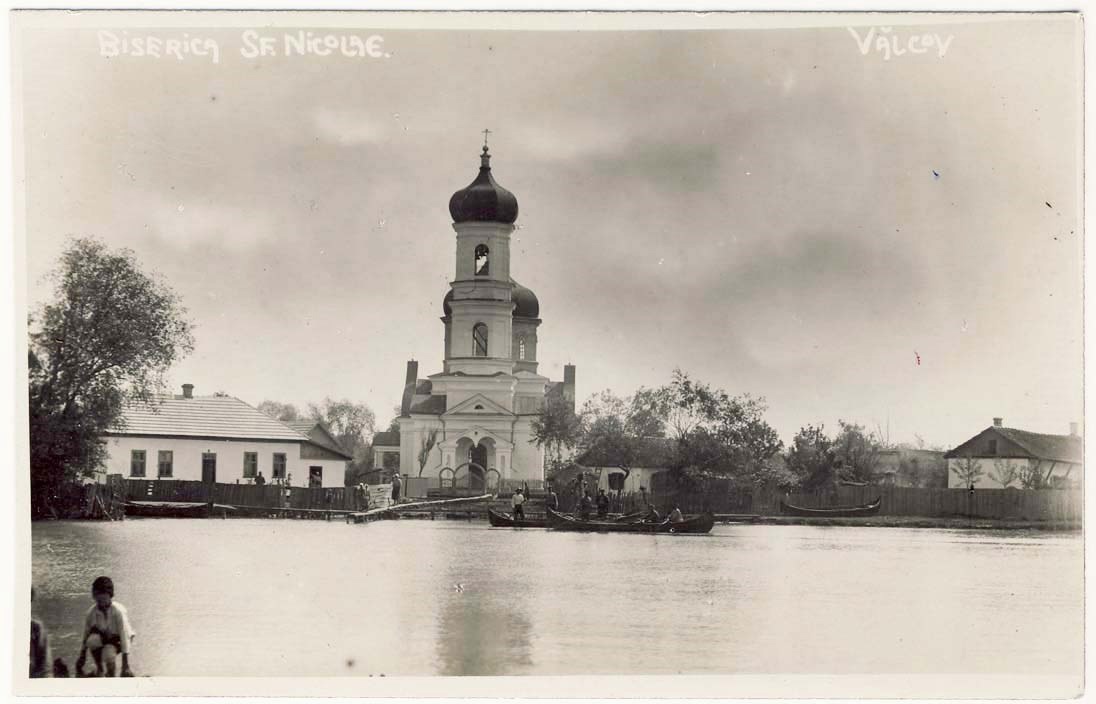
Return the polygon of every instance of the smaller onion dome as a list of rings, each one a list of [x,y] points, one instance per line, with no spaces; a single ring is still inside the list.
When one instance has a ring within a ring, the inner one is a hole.
[[[534,292],[511,279],[513,286],[511,297],[515,304],[513,316],[517,317],[532,318],[539,318],[539,302]]]
[[[491,174],[490,155],[485,144],[481,157],[481,166],[477,178],[467,187],[454,193],[449,204],[450,213],[454,222],[458,223],[474,221],[513,224],[518,216],[518,203],[516,197],[510,192],[496,183]]]
[[[452,312],[451,304],[453,300],[454,296],[452,288],[450,289],[443,299],[443,312],[446,317],[451,316]]]

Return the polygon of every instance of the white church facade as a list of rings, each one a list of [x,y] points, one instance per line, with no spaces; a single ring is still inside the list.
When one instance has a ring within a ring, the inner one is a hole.
[[[516,282],[510,275],[511,241],[519,208],[515,196],[495,182],[491,172],[490,154],[484,145],[480,170],[473,183],[453,195],[448,205],[456,234],[455,276],[443,301],[444,355],[441,371],[420,379],[417,361],[408,361],[399,421],[400,437],[400,471],[402,475],[456,479],[459,485],[482,486],[500,480],[542,480],[544,476],[544,452],[533,441],[532,423],[547,400],[555,396],[574,406],[575,367],[565,366],[563,382],[553,382],[537,372],[538,328],[541,324],[539,302],[532,291]]]

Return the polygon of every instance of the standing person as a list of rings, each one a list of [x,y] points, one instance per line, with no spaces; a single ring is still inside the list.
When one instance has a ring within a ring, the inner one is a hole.
[[[32,616],[30,627],[30,654],[29,674],[30,678],[47,678],[52,676],[50,649],[46,630],[42,622]],[[32,585],[31,592],[32,609],[35,596],[35,591]]]
[[[120,653],[122,660],[121,677],[134,677],[129,665],[130,644],[135,635],[123,605],[113,601],[114,589],[112,580],[106,576],[100,576],[93,582],[92,593],[95,603],[86,614],[82,648],[76,663],[77,675],[83,674],[86,654],[90,650],[96,665],[96,676],[115,677],[117,657]]]
[[[685,520],[683,515],[679,507],[675,504],[672,510],[669,515],[668,519],[671,524],[683,523]]]
[[[596,500],[597,512],[598,517],[603,519],[608,516],[610,502],[609,498],[603,489],[599,489],[599,493]]]
[[[521,489],[519,488],[514,491],[512,498],[512,514],[514,519],[523,519],[525,518],[523,505],[525,501],[525,497]]]
[[[580,516],[582,520],[589,520],[591,509],[593,503],[588,492],[583,494],[580,505]]]
[[[355,488],[356,508],[357,510],[362,511],[367,510],[368,500],[368,494],[365,486],[364,481],[360,481]]]
[[[261,471],[259,471],[254,481],[256,486],[263,486],[266,484],[266,480]]]
[[[546,507],[554,511],[558,511],[558,498],[553,488],[550,484],[549,487],[548,494],[545,500]]]
[[[398,503],[400,499],[400,495],[402,483],[399,473],[395,473],[392,478],[392,499],[393,503]]]

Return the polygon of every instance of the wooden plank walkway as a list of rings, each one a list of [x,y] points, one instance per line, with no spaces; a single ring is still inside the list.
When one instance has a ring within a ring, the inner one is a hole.
[[[478,496],[394,504],[384,507],[361,512],[352,512],[347,514],[347,522],[360,523],[388,514],[406,511],[413,511],[448,508],[459,504],[483,502],[493,498],[492,494],[484,494]]]

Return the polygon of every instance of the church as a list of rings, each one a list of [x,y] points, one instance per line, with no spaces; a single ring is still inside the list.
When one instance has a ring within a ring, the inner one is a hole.
[[[575,366],[565,365],[563,382],[554,382],[538,373],[538,329],[542,321],[537,295],[511,278],[511,239],[518,213],[517,197],[494,181],[490,164],[491,156],[485,142],[478,175],[470,185],[454,193],[448,205],[455,233],[455,276],[443,300],[444,357],[441,372],[419,379],[418,361],[408,361],[399,422],[400,473],[406,476],[453,479],[461,486],[493,486],[500,480],[544,480],[544,450],[533,443],[532,423],[546,402],[554,398],[575,406]]]

